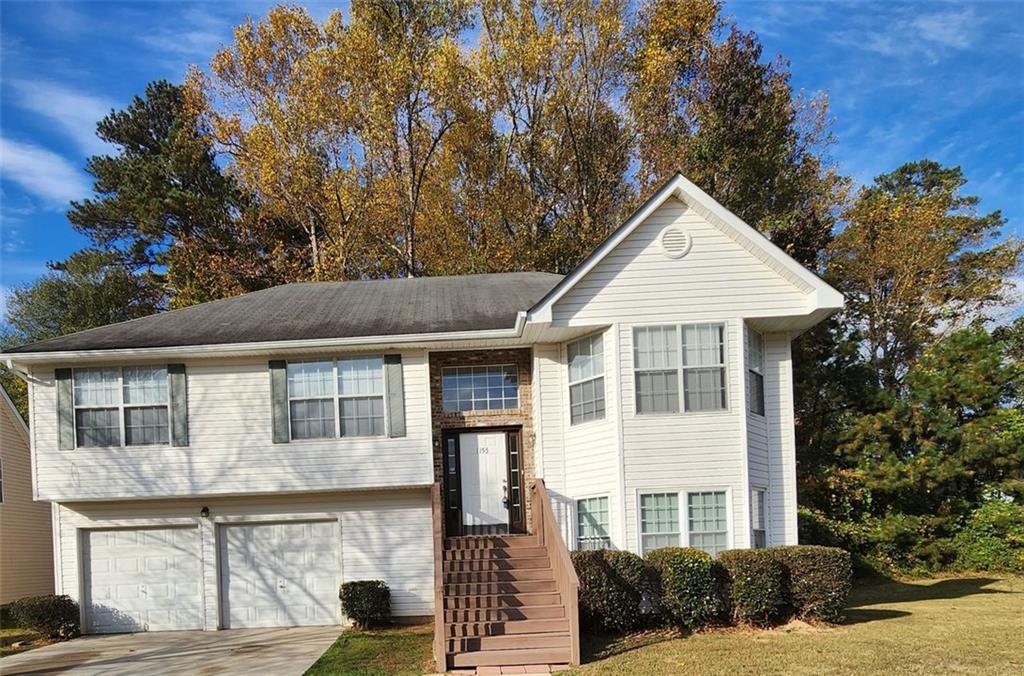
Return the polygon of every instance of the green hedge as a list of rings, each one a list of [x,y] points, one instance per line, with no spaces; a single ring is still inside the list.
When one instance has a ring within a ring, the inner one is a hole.
[[[656,573],[642,558],[629,551],[572,551],[571,556],[580,581],[579,606],[581,625],[588,629],[615,632],[625,632],[634,631],[650,624],[657,613],[657,592]]]
[[[785,572],[784,585],[785,601],[799,617],[807,619],[818,619],[832,622],[840,620],[851,588],[852,570],[850,553],[838,548],[810,545],[782,546],[763,550],[782,564]]]
[[[787,570],[769,549],[728,550],[719,554],[718,561],[727,573],[727,595],[733,621],[762,626],[771,625],[782,617],[787,600],[784,587]]]
[[[956,554],[955,566],[958,570],[1001,572],[1019,574],[1024,574],[1024,506],[999,500],[986,503],[973,512],[967,524],[953,539],[953,548]]]
[[[671,623],[693,630],[708,624],[716,619],[722,613],[720,587],[712,558],[704,552],[696,549],[668,547],[647,552],[646,559],[658,571],[660,578],[660,601],[664,614]]]
[[[69,639],[80,635],[80,614],[78,604],[67,595],[45,595],[44,596],[26,597],[6,604],[2,610],[3,626],[34,630],[49,639]]]
[[[341,587],[339,595],[343,612],[358,628],[367,628],[388,623],[391,619],[390,596],[390,590],[385,582],[378,580],[345,582]]]

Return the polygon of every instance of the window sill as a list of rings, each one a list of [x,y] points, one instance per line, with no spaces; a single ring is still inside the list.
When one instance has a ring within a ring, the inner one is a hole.
[[[632,418],[649,420],[663,419],[674,419],[692,417],[711,417],[728,415],[733,413],[732,409],[725,409],[710,411],[695,411],[672,413],[633,413]]]
[[[63,452],[69,452],[69,450],[78,451],[108,451],[141,450],[159,450],[171,448],[188,448],[188,446],[174,446],[169,443],[161,443],[157,444],[140,444],[112,446],[77,446],[73,449],[66,450]]]
[[[609,418],[605,416],[600,417],[602,418],[596,418],[585,421],[572,423],[570,418],[570,429],[576,429],[599,423],[603,423],[608,422]]]

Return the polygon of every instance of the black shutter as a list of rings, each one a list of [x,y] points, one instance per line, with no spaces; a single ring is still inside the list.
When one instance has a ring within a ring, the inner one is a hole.
[[[282,360],[271,360],[269,364],[271,391],[272,429],[274,443],[287,443],[290,439],[289,420],[290,420],[288,403],[286,362]]]
[[[188,446],[188,417],[187,394],[187,384],[185,368],[185,364],[168,364],[167,368],[169,384],[170,398],[170,438],[172,446]]]
[[[75,446],[74,396],[72,374],[72,368],[60,368],[55,370],[59,440],[59,450],[73,450]]]
[[[386,390],[385,394],[386,414],[388,416],[390,437],[406,437],[406,428],[404,398],[404,386],[401,355],[397,354],[384,355]]]

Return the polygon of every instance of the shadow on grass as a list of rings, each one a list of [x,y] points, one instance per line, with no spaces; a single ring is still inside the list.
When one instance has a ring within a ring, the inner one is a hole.
[[[682,632],[672,629],[659,629],[624,635],[591,633],[583,631],[581,637],[581,662],[587,663],[626,653],[640,648],[686,636]]]
[[[991,584],[999,582],[999,578],[983,577],[942,579],[936,582],[916,584],[892,581],[855,588],[850,599],[852,607],[856,607],[894,603],[934,600],[954,599],[981,594],[1011,594],[1016,592],[1004,590],[988,588]]]

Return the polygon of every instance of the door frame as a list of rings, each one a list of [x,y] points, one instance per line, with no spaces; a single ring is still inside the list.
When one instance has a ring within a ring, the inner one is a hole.
[[[442,452],[442,485],[445,513],[445,535],[449,537],[464,535],[462,504],[462,477],[460,435],[505,432],[506,466],[508,493],[508,533],[513,534],[525,533],[525,498],[523,482],[522,425],[450,428],[442,430],[441,440]]]

